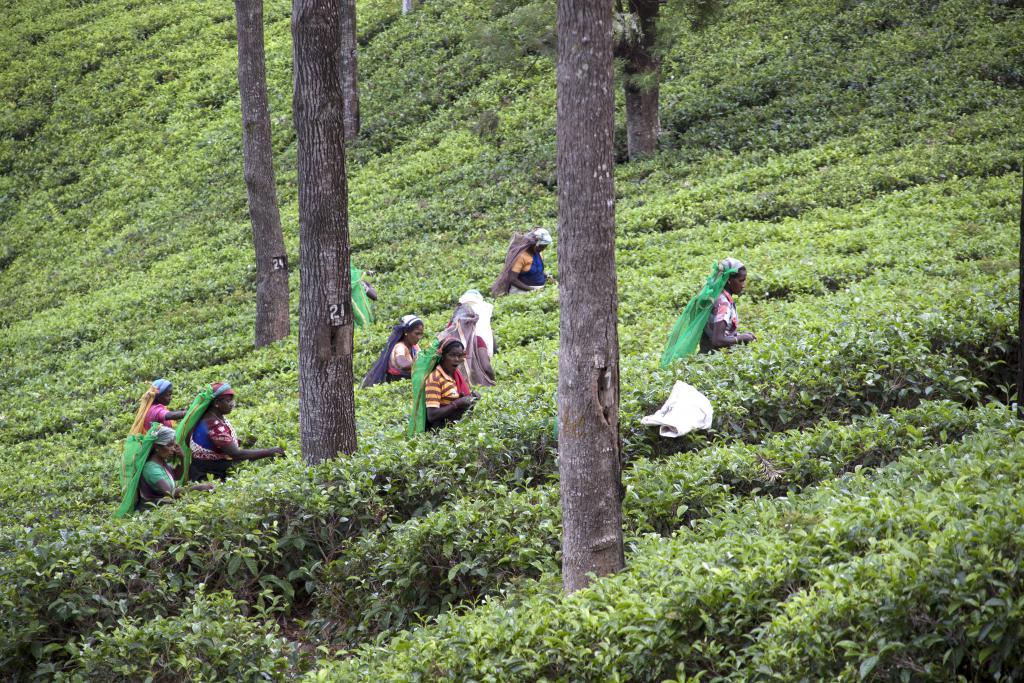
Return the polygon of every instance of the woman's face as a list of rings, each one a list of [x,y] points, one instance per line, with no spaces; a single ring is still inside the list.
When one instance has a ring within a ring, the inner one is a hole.
[[[409,347],[416,345],[422,338],[424,334],[424,326],[421,324],[417,324],[414,328],[404,333],[403,340]]]
[[[226,415],[233,411],[235,404],[235,398],[233,394],[218,396],[214,403],[216,411],[222,415]]]
[[[173,389],[169,387],[155,397],[154,402],[164,405],[169,405],[172,399],[173,395]]]
[[[442,358],[442,363],[446,369],[452,370],[462,365],[466,357],[465,349],[460,345],[455,345],[445,353]]]
[[[165,461],[172,459],[181,455],[180,448],[173,442],[166,445],[155,444],[153,447],[153,452]]]
[[[742,293],[745,288],[747,274],[745,269],[742,269],[728,279],[727,286],[728,289],[731,294],[736,295]]]

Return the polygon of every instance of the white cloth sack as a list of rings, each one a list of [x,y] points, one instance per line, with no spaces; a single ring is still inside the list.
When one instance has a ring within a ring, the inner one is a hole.
[[[712,426],[713,409],[709,399],[691,385],[677,380],[664,405],[655,413],[641,419],[642,424],[652,426],[660,426],[660,436],[672,438],[676,438],[696,429],[707,429]]]

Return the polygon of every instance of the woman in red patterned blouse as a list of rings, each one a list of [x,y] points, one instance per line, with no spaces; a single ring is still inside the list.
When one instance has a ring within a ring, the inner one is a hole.
[[[235,393],[226,383],[217,383],[212,385],[216,396],[189,437],[192,456],[189,472],[189,479],[193,481],[204,481],[208,474],[220,480],[225,480],[228,470],[235,462],[245,460],[255,460],[284,454],[284,449],[279,447],[260,449],[241,449],[236,431],[226,417],[235,408]]]

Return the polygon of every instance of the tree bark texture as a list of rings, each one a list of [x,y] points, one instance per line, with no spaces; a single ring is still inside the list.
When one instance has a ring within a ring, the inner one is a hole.
[[[627,143],[628,156],[631,161],[656,154],[660,129],[659,99],[660,57],[656,54],[657,21],[660,4],[655,0],[635,0],[629,5],[638,18],[641,33],[638,42],[622,46],[621,53],[625,59],[624,74],[624,90],[626,111]]]
[[[341,22],[340,55],[340,73],[343,97],[344,138],[347,142],[356,139],[359,133],[360,124],[357,65],[356,0],[341,0],[340,18]]]
[[[235,0],[238,47],[238,74],[242,120],[244,157],[244,175],[248,196],[257,271],[255,341],[258,348],[288,336],[290,330],[290,308],[287,258],[277,200],[266,79],[262,14],[262,0]]]
[[[340,37],[339,0],[294,0],[292,15],[294,71],[293,113],[297,134],[300,240],[299,382],[301,446],[305,460],[311,465],[356,449],[352,358],[354,321],[351,302],[346,173],[338,57]]]
[[[402,0],[402,14],[406,15],[411,13],[413,9],[413,0]]]
[[[601,577],[624,567],[621,512],[619,417],[619,357],[617,333],[617,285],[614,254],[614,201],[613,162],[614,102],[612,0],[558,0],[557,123],[557,156],[560,298],[561,305],[558,397],[560,484],[563,518],[563,588],[570,593],[589,584],[588,572]]]
[[[1022,168],[1022,183],[1020,229],[1019,264],[1019,280],[1018,295],[1019,299],[1018,336],[1019,347],[1018,351],[1017,400],[1018,407],[1017,414],[1020,419],[1024,419],[1024,168]]]

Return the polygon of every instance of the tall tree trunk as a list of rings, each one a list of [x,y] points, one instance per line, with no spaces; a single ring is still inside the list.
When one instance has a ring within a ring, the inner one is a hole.
[[[360,123],[357,65],[356,5],[355,0],[342,0],[341,10],[340,69],[341,84],[343,97],[344,138],[347,142],[356,139],[359,133]]]
[[[288,266],[276,193],[266,79],[262,17],[262,0],[235,0],[238,47],[238,73],[243,129],[244,175],[247,188],[257,272],[255,338],[255,346],[260,347],[288,336],[290,329]]]
[[[602,576],[624,567],[621,512],[620,445],[618,430],[619,382],[617,323],[617,284],[614,256],[614,201],[613,166],[614,92],[611,0],[558,0],[557,125],[557,158],[560,295],[561,308],[558,399],[560,483],[563,518],[563,588],[570,593],[588,584],[588,573]]]
[[[336,456],[339,452],[352,453],[356,446],[352,358],[354,321],[351,302],[345,156],[338,58],[340,37],[339,0],[293,0],[292,16],[294,71],[293,109],[298,145],[300,248],[299,386],[300,409],[300,438],[304,459],[311,465]]]
[[[636,42],[622,47],[621,52],[625,59],[624,92],[625,96],[628,156],[630,161],[656,154],[660,130],[659,99],[660,59],[656,52],[657,24],[658,11],[660,6],[657,0],[634,0],[630,7],[638,17],[641,34]]]
[[[1020,230],[1019,261],[1019,282],[1018,295],[1019,299],[1018,336],[1019,349],[1018,354],[1017,398],[1018,410],[1018,417],[1024,420],[1024,168],[1022,168],[1022,184]]]
[[[412,12],[413,8],[413,0],[402,0],[402,14],[406,15]]]

